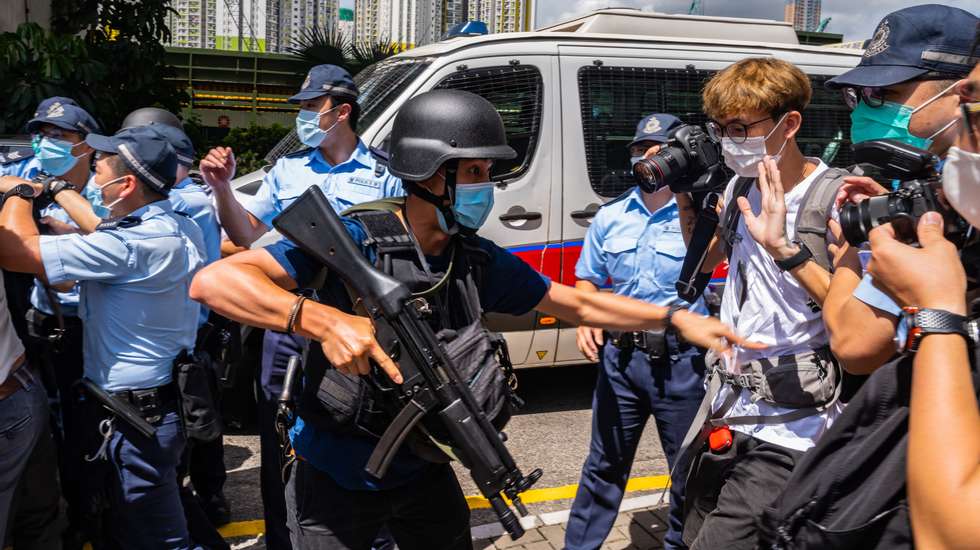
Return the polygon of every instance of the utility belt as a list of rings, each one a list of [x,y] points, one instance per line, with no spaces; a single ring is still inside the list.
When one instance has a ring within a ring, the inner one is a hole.
[[[723,357],[711,351],[706,357],[707,377],[707,391],[681,446],[681,450],[673,471],[685,471],[715,431],[715,438],[720,436],[716,429],[737,425],[782,424],[820,414],[835,404],[840,397],[843,372],[827,346],[798,354],[758,359],[741,365],[739,375],[725,371]],[[761,400],[776,406],[792,410],[778,415],[750,415],[724,418],[739,397],[742,389],[750,390],[753,401]],[[725,384],[733,389],[718,409],[712,413],[712,406]]]
[[[645,352],[653,359],[657,359],[679,354],[689,350],[692,346],[680,337],[673,329],[667,331],[661,330],[657,331],[653,330],[625,332],[615,331],[606,331],[608,342],[622,351],[630,351],[635,350]]]
[[[173,382],[167,384],[150,388],[113,391],[108,393],[113,397],[133,406],[146,421],[152,424],[160,420],[167,411],[175,405],[179,398],[179,392]]]

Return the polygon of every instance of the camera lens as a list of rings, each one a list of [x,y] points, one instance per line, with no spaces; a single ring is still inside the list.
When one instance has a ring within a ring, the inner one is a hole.
[[[666,185],[685,173],[687,168],[687,160],[682,149],[671,146],[663,149],[649,159],[642,159],[633,165],[633,173],[638,183],[644,191],[652,192]]]
[[[840,211],[840,222],[843,233],[848,243],[854,246],[858,246],[867,241],[867,236],[861,223],[860,204],[846,204]]]
[[[913,214],[913,204],[909,197],[904,193],[900,191],[869,198],[856,205],[852,204],[845,205],[841,210],[840,215],[841,226],[845,237],[852,246],[859,246],[868,241],[868,234],[875,228],[886,223],[894,222],[899,218],[907,218]]]

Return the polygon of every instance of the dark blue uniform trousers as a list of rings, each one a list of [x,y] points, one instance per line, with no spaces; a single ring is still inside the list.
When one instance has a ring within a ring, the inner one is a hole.
[[[659,359],[651,359],[646,352],[638,350],[621,350],[608,343],[604,348],[594,395],[592,432],[590,452],[584,464],[580,483],[567,525],[565,542],[567,550],[599,549],[612,527],[618,512],[640,438],[649,417],[653,415],[668,463],[672,468],[680,446],[704,395],[704,358],[698,349],[686,344],[679,346],[676,337],[668,335],[669,356]],[[664,540],[665,548],[682,548],[684,472],[675,472],[670,493],[668,530]]]

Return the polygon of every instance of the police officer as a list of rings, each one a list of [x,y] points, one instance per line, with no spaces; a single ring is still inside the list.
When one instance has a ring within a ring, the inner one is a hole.
[[[653,415],[669,467],[673,466],[676,454],[703,396],[704,361],[699,349],[682,339],[674,331],[603,333],[601,329],[583,325],[577,331],[578,348],[592,361],[601,360],[593,401],[593,423],[589,455],[583,467],[581,479],[566,529],[565,545],[569,550],[596,549],[603,544],[617,515],[640,438],[649,416]],[[676,202],[668,187],[655,190],[636,187],[601,207],[588,230],[576,268],[577,288],[587,292],[596,292],[610,280],[614,293],[662,306],[682,305],[675,289],[686,251]],[[681,121],[668,114],[651,114],[640,121],[629,147],[632,163],[655,153]],[[666,548],[684,547],[681,537],[683,517],[683,474],[677,474],[671,486],[668,530],[663,541]],[[699,302],[690,310],[705,313],[704,305]]]
[[[38,140],[34,140],[31,147],[15,148],[0,156],[0,176],[15,176],[26,179],[31,179],[40,169],[40,159],[37,154]],[[54,96],[42,100],[38,105],[34,114],[34,118],[46,114],[51,107],[57,105],[61,106],[68,105],[79,107],[74,99],[61,96]],[[97,131],[98,125],[92,120],[93,126],[90,130]],[[48,154],[41,156],[51,158]]]
[[[357,120],[360,109],[356,101],[358,90],[350,74],[342,68],[334,65],[319,65],[310,70],[299,92],[288,100],[301,106],[296,121],[297,135],[306,148],[279,159],[263,180],[255,195],[239,204],[229,185],[235,170],[234,155],[230,148],[220,147],[212,150],[199,164],[205,181],[211,187],[222,226],[233,244],[247,247],[271,228],[271,220],[312,185],[320,186],[338,212],[356,204],[403,193],[400,181],[379,165],[356,134]],[[289,357],[302,354],[303,341],[295,336],[267,331],[264,338],[259,391],[259,422],[261,446],[261,483],[266,526],[266,542],[270,550],[289,548],[283,487],[278,460],[279,452],[274,423],[276,400],[282,389],[282,380]]]
[[[77,314],[79,297],[77,285],[58,291],[39,279],[34,279],[30,291],[30,309],[26,312],[28,355],[32,363],[39,366],[57,399],[58,407],[56,411],[59,470],[69,523],[64,537],[67,548],[80,547],[85,520],[82,516],[81,473],[82,457],[77,403],[71,398],[73,385],[82,375],[82,323]],[[64,198],[68,192],[84,193],[91,175],[91,148],[84,141],[88,133],[98,131],[99,126],[91,115],[68,98],[54,97],[41,102],[35,115],[27,124],[27,130],[33,137],[33,148],[36,154],[9,168],[12,175],[0,178],[0,193],[40,175],[56,176],[59,181],[52,180],[45,190],[49,198]],[[78,230],[69,213],[55,202],[39,212],[46,233],[60,233]],[[88,203],[81,195],[76,195],[81,203]]]
[[[178,412],[178,397],[171,378],[175,360],[181,352],[193,348],[200,307],[186,296],[192,275],[204,264],[201,232],[191,220],[175,215],[166,197],[176,177],[176,154],[164,137],[151,128],[135,128],[110,136],[88,134],[86,144],[98,152],[93,182],[113,216],[90,235],[39,236],[30,211],[38,192],[33,185],[19,185],[5,194],[6,200],[0,218],[0,265],[10,270],[33,273],[53,286],[79,280],[81,288],[79,314],[84,324],[84,376],[114,396],[116,400],[130,403],[156,430],[152,439],[140,434],[126,421],[93,409],[87,412],[98,417],[84,427],[100,435],[101,443],[85,450],[104,465],[105,480],[89,472],[85,477],[104,490],[112,515],[111,535],[122,548],[187,548],[191,545],[180,507],[175,470],[185,442]]]
[[[492,104],[477,95],[461,90],[434,90],[411,99],[399,111],[392,130],[390,171],[403,179],[408,193],[397,215],[421,253],[392,275],[408,282],[415,292],[428,290],[435,328],[458,328],[468,315],[482,323],[481,311],[521,315],[535,308],[577,322],[622,330],[676,326],[690,339],[721,347],[740,340],[716,320],[675,307],[665,308],[606,293],[587,293],[552,282],[512,254],[476,234],[492,209],[494,184],[489,182],[492,160],[511,158],[516,154],[506,142],[503,124]],[[378,439],[362,432],[349,433],[332,427],[324,417],[330,414],[318,398],[325,367],[308,361],[300,418],[290,436],[297,455],[287,486],[291,533],[298,548],[366,549],[382,524],[387,524],[401,550],[470,548],[469,512],[449,464],[431,462],[404,448],[397,454],[386,476],[376,480],[363,469]],[[342,374],[368,374],[372,360],[397,383],[403,381],[395,363],[378,347],[370,320],[352,315],[349,302],[342,310],[293,295],[284,290],[311,282],[323,266],[292,243],[284,240],[264,249],[247,251],[214,263],[196,276],[190,295],[231,318],[256,326],[288,329],[320,342],[325,360]],[[374,257],[378,249],[367,243],[367,228],[358,221],[347,220],[345,227],[367,256]],[[343,290],[338,278],[328,276],[323,295]],[[472,269],[474,252],[482,258],[480,270]],[[477,295],[476,309],[464,307]],[[456,279],[449,284],[438,283],[448,276]],[[472,276],[475,290],[463,281]]]
[[[212,439],[195,438],[192,433],[188,433],[188,444],[178,472],[181,489],[181,498],[191,538],[213,550],[229,547],[215,528],[230,521],[230,510],[222,489],[227,478],[224,461],[223,438],[220,433]],[[204,186],[193,181],[188,174],[195,158],[195,150],[179,119],[171,112],[156,107],[144,107],[131,112],[122,122],[122,129],[150,126],[166,138],[175,150],[177,157],[176,182],[168,197],[174,211],[186,215],[196,223],[202,233],[205,249],[201,251],[207,264],[220,258],[220,228],[210,196]],[[202,307],[198,325],[198,336],[195,349],[202,352],[209,315],[208,309]],[[216,377],[211,380],[212,405],[218,405],[218,385]],[[184,485],[183,480],[189,474],[192,486]]]

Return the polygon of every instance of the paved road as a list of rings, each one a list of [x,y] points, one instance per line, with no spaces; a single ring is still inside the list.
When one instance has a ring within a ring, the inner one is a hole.
[[[527,401],[526,407],[512,419],[506,430],[509,437],[508,447],[525,473],[536,467],[545,471],[536,488],[552,488],[577,484],[581,466],[587,453],[591,426],[591,399],[595,378],[595,367],[583,366],[519,371],[519,395]],[[226,436],[226,459],[229,475],[226,491],[233,507],[233,521],[238,522],[261,519],[258,473],[258,437],[253,433]],[[667,466],[651,420],[643,437],[632,472],[632,478],[667,474]],[[549,492],[548,500],[527,505],[532,514],[552,513],[569,509],[573,491],[568,488]],[[477,490],[465,471],[457,466],[457,473],[465,495],[478,495]],[[488,509],[474,509],[472,525],[477,526],[494,522],[494,516]],[[236,548],[260,549],[265,547],[253,537],[235,539]],[[630,492],[629,497],[638,497],[649,492]]]

